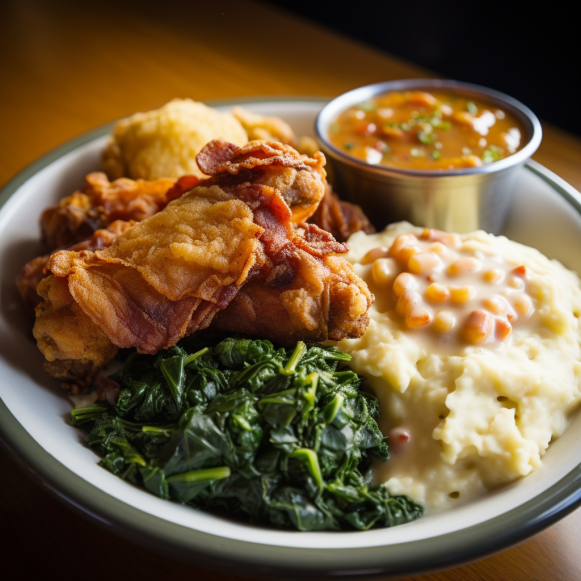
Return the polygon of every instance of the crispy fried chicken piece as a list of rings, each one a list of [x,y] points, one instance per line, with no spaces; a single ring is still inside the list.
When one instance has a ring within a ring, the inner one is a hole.
[[[39,283],[38,292],[43,300],[36,308],[37,321],[33,330],[39,348],[45,357],[45,370],[53,377],[61,381],[75,394],[84,392],[91,384],[102,366],[115,356],[117,349],[102,330],[93,323],[71,296],[66,279],[50,275]]]
[[[230,191],[242,183],[251,181],[256,185],[263,185],[277,189],[291,209],[293,222],[300,223],[308,219],[315,211],[325,192],[325,157],[320,151],[312,158],[298,154],[292,147],[276,142],[253,141],[241,147],[218,140],[214,140],[206,145],[197,158],[199,167],[212,178],[207,183],[218,183],[226,191]]]
[[[347,241],[350,235],[362,229],[368,235],[376,231],[363,211],[359,206],[340,200],[333,191],[330,185],[327,185],[325,194],[315,213],[310,217],[308,221],[331,233],[335,239],[342,242]]]
[[[272,141],[280,142],[288,145],[295,146],[297,141],[294,133],[290,126],[279,117],[273,117],[265,116],[248,111],[236,105],[232,110],[232,114],[241,124],[247,133],[249,141],[257,140]]]
[[[329,254],[316,256],[314,249],[328,247],[330,236],[313,225],[308,225],[309,252],[297,245],[293,248],[288,248],[285,257],[285,269],[273,277],[276,268],[253,279],[245,286],[226,309],[218,314],[212,325],[215,329],[263,337],[286,346],[292,346],[299,340],[315,342],[361,336],[366,330],[369,320],[367,312],[373,301],[373,296],[366,285],[354,272],[351,265],[341,257]],[[336,242],[330,246],[336,251],[345,251],[346,246],[339,246]]]
[[[264,324],[264,337],[289,344],[299,338],[314,341],[360,335],[368,325],[366,312],[373,297],[344,260],[332,254],[346,252],[348,248],[314,225],[297,225],[289,203],[299,207],[302,214],[308,213],[324,193],[324,158],[309,159],[278,143],[253,143],[241,148],[225,142],[212,141],[200,152],[197,162],[212,177],[168,205],[164,210],[124,231],[109,247],[100,250],[60,251],[51,256],[47,268],[53,275],[41,283],[44,302],[37,309],[36,336],[49,361],[48,371],[72,382],[80,370],[79,384],[85,385],[116,347],[134,347],[148,354],[173,345],[181,338],[209,326],[219,310],[225,310],[242,289],[250,289],[247,297],[255,309],[261,306],[251,290],[265,288],[278,318],[267,325],[255,316],[249,334],[261,333]],[[67,345],[60,337],[55,310],[73,319],[82,311],[83,333],[75,333],[72,324],[67,325]],[[69,294],[59,302],[50,298],[53,284],[61,297],[63,281]],[[237,331],[241,317],[238,310],[232,310],[232,327],[220,327]],[[83,351],[86,334],[97,348]],[[52,333],[61,340],[51,343]],[[277,322],[287,327],[275,328]],[[80,351],[85,354],[78,363]]]
[[[116,220],[131,220],[140,221],[156,213],[175,197],[176,180],[168,178],[160,179],[152,182],[122,178],[110,183],[105,174],[100,172],[93,172],[86,176],[87,185],[82,189],[63,199],[57,204],[46,209],[40,219],[42,242],[49,251],[70,246],[90,237],[95,230],[106,227]],[[188,177],[188,190],[200,182],[195,177],[196,183],[192,184],[192,177]]]
[[[37,292],[37,288],[40,281],[48,275],[45,270],[48,264],[51,254],[47,254],[33,259],[26,264],[16,278],[16,284],[26,307],[32,312],[42,299]],[[97,250],[110,246],[114,239],[121,234],[128,228],[134,225],[135,221],[128,221],[116,220],[105,229],[100,229],[94,232],[92,236],[70,247],[69,250],[77,251],[84,250]]]

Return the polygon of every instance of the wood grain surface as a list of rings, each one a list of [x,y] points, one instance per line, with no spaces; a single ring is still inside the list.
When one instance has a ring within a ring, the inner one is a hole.
[[[435,75],[266,5],[247,1],[180,2],[169,0],[161,2],[4,0],[0,5],[0,186],[41,154],[86,130],[136,111],[153,109],[176,97],[190,97],[197,100],[270,95],[302,95],[333,96],[360,85],[392,79]],[[0,452],[0,510],[2,579],[155,579],[192,578],[211,581],[234,581],[240,577],[210,571],[161,556],[135,546],[77,515],[35,484],[4,452]],[[532,539],[487,559],[448,571],[415,577],[414,581],[472,580],[532,581],[581,579],[581,511],[576,512]],[[581,140],[544,123],[544,139],[535,159],[581,190]]]

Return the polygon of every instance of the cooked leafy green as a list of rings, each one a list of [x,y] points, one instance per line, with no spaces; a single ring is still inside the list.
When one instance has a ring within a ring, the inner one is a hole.
[[[406,496],[391,496],[383,485],[372,486],[371,459],[386,460],[389,456],[387,442],[375,422],[380,410],[376,398],[360,389],[363,379],[344,365],[351,357],[332,347],[297,345],[294,350],[274,347],[269,341],[227,338],[216,345],[201,346],[190,340],[154,356],[132,353],[112,379],[122,388],[114,410],[100,403],[71,412],[74,426],[94,422],[85,441],[103,457],[100,464],[115,474],[143,487],[161,497],[203,508],[245,513],[255,522],[302,530],[368,529],[405,523],[421,516],[424,509]]]

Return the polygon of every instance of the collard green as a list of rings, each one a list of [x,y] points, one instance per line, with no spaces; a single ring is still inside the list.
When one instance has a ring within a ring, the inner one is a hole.
[[[132,353],[113,378],[121,389],[115,409],[99,404],[71,412],[74,425],[93,425],[85,441],[103,457],[100,464],[115,474],[143,487],[161,497],[203,508],[246,514],[253,522],[303,530],[367,529],[401,524],[422,516],[423,508],[406,496],[391,496],[383,485],[372,486],[371,459],[388,460],[388,443],[377,427],[378,403],[372,395],[360,390],[363,379],[346,366],[351,357],[333,347],[311,346],[299,342],[294,350],[274,347],[269,341],[228,338],[214,345],[201,346],[190,340],[155,356]]]

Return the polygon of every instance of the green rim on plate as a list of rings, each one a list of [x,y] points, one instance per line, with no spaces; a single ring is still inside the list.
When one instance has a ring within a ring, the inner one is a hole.
[[[576,467],[557,483],[530,501],[497,517],[473,526],[432,538],[384,546],[333,549],[284,547],[230,539],[191,529],[148,514],[109,495],[68,469],[39,445],[0,400],[0,441],[13,455],[21,466],[61,500],[118,535],[174,557],[234,573],[286,578],[307,577],[330,577],[353,578],[388,576],[393,577],[404,576],[453,567],[505,549],[540,531],[577,508],[581,503],[581,464]],[[108,133],[112,127],[110,123],[65,143],[28,166],[0,190],[0,207],[32,176],[62,156],[91,141]],[[572,187],[536,162],[528,162],[526,167],[552,186],[577,212],[581,213],[581,195]],[[327,99],[280,97],[282,98],[245,99],[211,102],[212,106],[228,106],[241,103],[287,101],[323,104]]]

